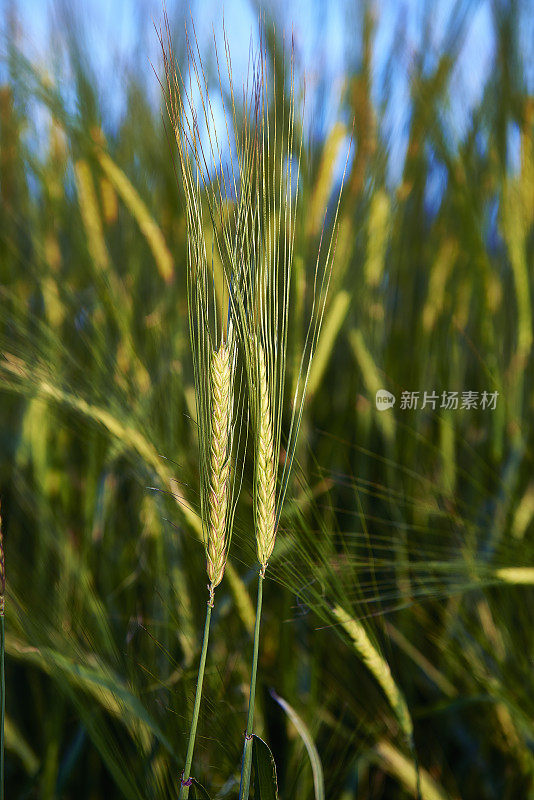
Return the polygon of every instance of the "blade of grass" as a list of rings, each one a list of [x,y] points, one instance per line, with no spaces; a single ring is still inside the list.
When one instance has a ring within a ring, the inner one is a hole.
[[[313,775],[315,800],[325,800],[325,792],[323,768],[317,748],[307,726],[291,705],[272,689],[270,692],[273,698],[281,707],[285,712],[297,730],[304,743],[310,759]]]

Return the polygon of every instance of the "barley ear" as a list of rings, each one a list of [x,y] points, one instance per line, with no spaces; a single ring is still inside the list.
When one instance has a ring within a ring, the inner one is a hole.
[[[256,422],[257,434],[257,450],[255,483],[256,521],[256,532],[258,559],[264,572],[274,547],[276,535],[275,493],[276,479],[275,470],[271,408],[265,356],[261,345],[258,341],[257,346],[258,363],[257,378],[257,408],[258,418]]]
[[[210,582],[210,593],[222,582],[227,555],[226,538],[227,516],[229,500],[231,412],[232,412],[231,371],[231,345],[223,341],[218,350],[213,352],[211,364],[211,428],[209,494],[209,523],[207,547],[207,571]]]
[[[356,652],[381,687],[388,701],[407,740],[411,745],[413,737],[413,726],[411,716],[404,695],[394,680],[388,663],[372,642],[363,625],[360,621],[350,616],[347,611],[339,605],[335,605],[332,610],[334,616],[349,636]]]

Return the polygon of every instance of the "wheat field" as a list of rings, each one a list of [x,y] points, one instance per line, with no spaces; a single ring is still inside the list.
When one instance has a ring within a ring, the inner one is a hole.
[[[198,5],[158,4],[153,18],[132,3],[130,23],[151,49],[103,81],[81,7],[50,4],[54,36],[44,59],[29,53],[22,24],[24,3],[5,3],[0,50],[0,579],[4,795],[7,800],[165,800],[178,797],[301,800],[529,800],[534,797],[534,442],[533,411],[534,101],[531,3],[514,1],[442,4],[422,4],[429,27],[417,38],[401,13],[388,41],[380,33],[380,3],[333,3],[346,22],[343,69],[335,84],[307,70],[303,19],[314,19],[332,53],[339,45],[320,10],[252,3],[238,28],[234,2],[203,17]],[[481,14],[493,43],[491,63],[468,113],[458,83],[482,56],[468,44]]]

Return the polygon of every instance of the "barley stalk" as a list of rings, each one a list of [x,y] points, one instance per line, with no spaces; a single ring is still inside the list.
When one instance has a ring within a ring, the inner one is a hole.
[[[282,414],[286,384],[286,360],[290,294],[302,137],[295,133],[295,105],[293,51],[291,57],[291,87],[287,96],[289,111],[277,126],[274,108],[274,126],[270,126],[269,93],[263,61],[255,91],[258,99],[251,196],[252,250],[251,257],[242,261],[233,296],[237,330],[245,359],[255,440],[254,515],[257,552],[260,566],[258,580],[257,605],[246,734],[243,749],[239,799],[248,800],[250,789],[254,709],[264,577],[268,562],[274,549],[278,523],[289,481],[313,358],[316,350],[325,310],[333,251],[331,238],[322,270],[318,255],[313,285],[311,314],[300,359],[291,408],[289,430],[282,436]],[[283,465],[279,471],[282,437],[286,446]],[[281,167],[286,157],[288,164],[287,176]],[[295,176],[297,189],[293,195],[291,188]],[[334,222],[335,230],[339,206],[339,197]],[[296,176],[292,170],[296,159]]]
[[[225,387],[233,385],[233,358],[224,350],[207,354],[205,350],[224,340],[226,327],[219,311],[224,307],[220,292],[228,301],[228,328],[233,328],[244,357],[254,441],[254,518],[259,574],[249,703],[239,797],[244,800],[249,796],[254,708],[264,576],[275,545],[278,522],[289,482],[311,366],[324,315],[334,248],[332,236],[321,265],[318,254],[313,282],[310,317],[296,378],[288,431],[282,435],[282,413],[286,384],[286,360],[290,292],[302,135],[295,131],[294,58],[291,50],[291,87],[288,94],[281,88],[287,113],[271,126],[270,93],[276,98],[276,79],[269,87],[263,43],[242,128],[237,120],[228,47],[225,41],[230,89],[231,120],[223,106],[229,150],[237,149],[237,168],[223,164],[223,150],[216,129],[208,82],[196,47],[186,38],[188,73],[185,81],[172,53],[169,28],[166,23],[167,49],[161,37],[166,75],[166,104],[175,131],[183,184],[187,202],[190,326],[194,356],[201,462],[203,519],[211,596],[223,573],[228,547],[226,531],[231,531],[235,506],[232,501],[231,452],[232,405]],[[222,288],[210,264],[222,266]],[[180,797],[187,797],[188,774],[185,770]],[[208,370],[211,377],[213,396],[205,397]],[[279,471],[282,437],[286,456]],[[226,363],[230,365],[230,378],[223,378]],[[198,89],[200,105],[192,95]],[[333,227],[337,225],[339,197]]]
[[[213,606],[213,591],[211,591],[207,606],[199,669],[198,672],[193,713],[191,722],[185,763],[180,782],[179,800],[186,800],[189,795],[189,789],[192,784],[190,776],[195,741],[202,694],[202,690],[211,621],[211,614]]]
[[[202,63],[196,59],[197,46],[186,36],[190,82],[185,82],[173,55],[168,21],[165,17],[166,44],[160,33],[166,77],[165,100],[175,134],[187,207],[188,283],[189,324],[193,359],[199,442],[202,526],[205,545],[209,595],[193,713],[185,764],[178,798],[187,798],[192,781],[190,774],[200,704],[215,588],[221,583],[225,571],[236,501],[234,497],[240,438],[242,393],[233,401],[236,363],[236,343],[233,331],[233,307],[230,296],[237,262],[248,259],[242,253],[247,229],[247,210],[244,206],[248,183],[247,174],[241,175],[241,190],[237,191],[235,182],[221,170],[211,178],[207,162],[222,164],[218,140],[211,126],[213,115]],[[205,96],[199,111],[192,100],[193,83]],[[204,149],[198,125],[199,114],[208,129],[208,141]],[[233,203],[228,204],[230,187],[237,196],[237,211],[232,213]],[[218,281],[214,264],[224,264]],[[207,206],[209,221],[203,217]],[[211,248],[206,237],[211,237]]]
[[[273,551],[276,537],[276,478],[270,393],[264,349],[256,337],[255,346],[257,365],[255,401],[256,416],[255,423],[256,431],[255,500],[255,521],[257,552],[260,565],[258,580],[256,617],[255,622],[248,712],[242,760],[239,800],[247,800],[249,793],[252,759],[254,713],[263,591],[263,582],[268,561]]]
[[[231,424],[233,400],[232,371],[233,362],[232,355],[233,351],[232,336],[230,341],[221,341],[219,348],[211,352],[210,379],[210,388],[211,434],[210,441],[207,516],[207,539],[206,544],[207,572],[209,580],[209,595],[195,696],[195,700],[184,769],[182,775],[179,796],[180,800],[185,800],[188,796],[191,783],[190,774],[200,707],[211,620],[211,614],[214,603],[214,590],[221,583],[224,573],[228,547],[227,536],[230,493],[232,428]],[[200,393],[204,384],[196,384]]]
[[[263,585],[265,569],[261,568],[259,574],[258,581],[256,614],[254,630],[253,650],[248,711],[242,758],[240,785],[239,800],[248,800],[250,784],[252,761],[253,733],[254,712],[259,646],[259,638],[262,607],[263,591]]]

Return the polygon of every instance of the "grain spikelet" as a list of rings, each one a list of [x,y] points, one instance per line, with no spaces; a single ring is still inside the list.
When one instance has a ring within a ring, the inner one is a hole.
[[[259,399],[258,412],[259,418],[257,422],[258,434],[256,468],[256,526],[258,558],[263,570],[265,568],[274,548],[276,533],[275,498],[275,474],[273,440],[273,433],[267,371],[264,352],[262,346],[258,342],[258,369]]]
[[[223,341],[218,350],[213,353],[211,369],[212,418],[210,457],[209,522],[207,549],[207,569],[211,590],[218,586],[223,577],[226,558],[226,524],[229,499],[230,458],[229,443],[232,404],[231,387],[231,371],[230,346]]]

